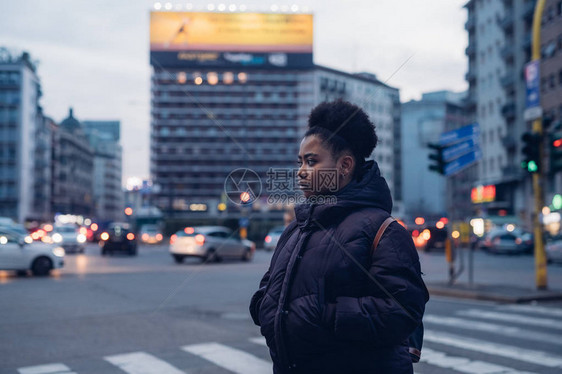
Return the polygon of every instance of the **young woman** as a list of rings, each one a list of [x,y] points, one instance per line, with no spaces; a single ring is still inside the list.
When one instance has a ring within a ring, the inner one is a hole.
[[[371,374],[413,374],[411,358],[408,351],[407,338],[421,322],[428,296],[421,274],[418,255],[408,232],[395,221],[388,226],[373,252],[373,243],[378,230],[391,213],[392,201],[389,189],[375,161],[366,161],[378,142],[374,125],[359,107],[342,100],[318,105],[310,114],[307,132],[301,142],[298,158],[298,183],[308,201],[295,207],[296,218],[285,230],[279,241],[269,267],[251,301],[250,310],[254,322],[259,326],[270,350],[274,373]],[[315,203],[322,195],[328,203]]]

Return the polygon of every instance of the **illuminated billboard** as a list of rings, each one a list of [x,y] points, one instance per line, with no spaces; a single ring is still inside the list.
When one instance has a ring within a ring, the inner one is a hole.
[[[246,67],[279,68],[312,67],[313,31],[313,16],[308,14],[242,13],[169,12],[151,12],[150,23],[150,56],[152,65],[164,67]]]

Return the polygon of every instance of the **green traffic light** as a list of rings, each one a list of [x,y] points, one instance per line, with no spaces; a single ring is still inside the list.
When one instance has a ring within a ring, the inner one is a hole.
[[[527,166],[527,170],[530,172],[534,172],[538,171],[538,167],[535,161],[534,162],[533,160],[529,162]]]
[[[562,208],[562,195],[558,194],[557,194],[553,197],[552,202],[552,204],[554,209],[558,210]]]

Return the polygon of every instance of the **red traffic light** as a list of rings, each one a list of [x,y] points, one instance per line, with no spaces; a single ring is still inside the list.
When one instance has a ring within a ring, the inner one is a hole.
[[[554,140],[552,144],[556,148],[562,147],[562,138]]]

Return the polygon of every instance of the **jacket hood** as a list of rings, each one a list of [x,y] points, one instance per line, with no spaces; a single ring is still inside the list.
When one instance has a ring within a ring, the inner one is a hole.
[[[296,219],[299,226],[304,228],[315,221],[322,222],[338,217],[343,214],[352,209],[368,207],[373,207],[382,209],[390,214],[392,210],[392,198],[387,184],[385,180],[380,174],[379,167],[375,161],[369,160],[363,164],[358,177],[334,194],[336,201],[322,204],[314,203],[306,203],[295,206]]]

